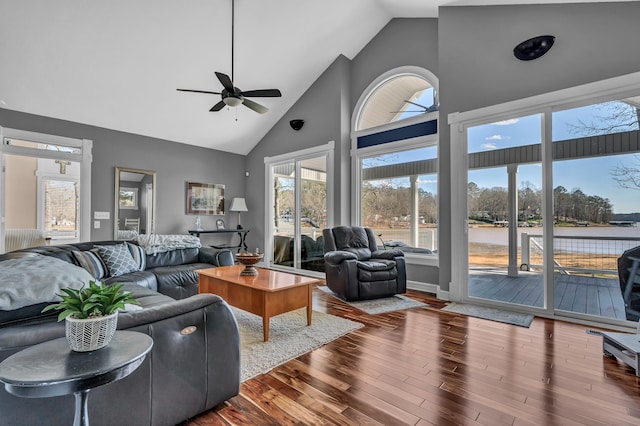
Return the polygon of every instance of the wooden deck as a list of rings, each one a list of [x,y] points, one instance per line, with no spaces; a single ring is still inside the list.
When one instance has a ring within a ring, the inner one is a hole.
[[[554,278],[555,286],[554,303],[556,309],[567,311],[618,319],[626,319],[623,300],[618,280],[612,279],[571,275],[555,274]],[[542,274],[531,272],[520,272],[518,277],[508,277],[505,269],[495,268],[488,269],[475,269],[470,272],[469,279],[469,290],[470,296],[537,307],[543,307],[543,292],[544,288]]]

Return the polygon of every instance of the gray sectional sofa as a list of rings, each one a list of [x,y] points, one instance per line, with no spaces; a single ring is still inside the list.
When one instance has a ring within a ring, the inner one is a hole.
[[[234,261],[230,253],[217,251],[209,248],[184,248],[151,255],[142,254],[137,269],[115,277],[107,276],[99,281],[124,283],[125,290],[131,291],[141,304],[142,309],[118,314],[118,329],[136,331],[150,335],[154,341],[154,346],[142,365],[127,378],[92,390],[89,397],[89,415],[92,425],[174,425],[211,408],[238,394],[240,382],[240,337],[235,317],[225,301],[213,294],[198,294],[196,269],[215,267]],[[0,310],[0,361],[22,349],[45,341],[64,336],[64,322],[57,322],[56,312],[41,313],[42,308],[49,303],[36,303],[18,308]],[[11,395],[1,387],[0,392],[0,425],[53,425],[72,424],[74,416],[74,395],[49,398],[28,399]],[[96,252],[98,246],[104,247],[126,244],[121,241],[104,241],[29,248],[0,255],[0,263],[14,259],[5,265],[19,264],[15,259],[53,257],[68,263],[70,269],[83,272],[78,253]],[[197,331],[190,333],[182,332],[193,325]],[[83,266],[95,276],[96,272]]]

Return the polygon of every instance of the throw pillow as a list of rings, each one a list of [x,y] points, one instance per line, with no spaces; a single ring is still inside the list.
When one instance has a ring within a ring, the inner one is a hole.
[[[138,270],[138,267],[125,242],[124,244],[111,245],[107,246],[99,245],[95,246],[107,267],[109,272],[109,276],[116,277],[130,272],[134,272]]]
[[[98,250],[95,248],[89,251],[72,251],[73,255],[80,266],[86,270],[97,280],[101,280],[108,276],[108,272],[107,268],[102,259],[98,253]]]
[[[132,256],[138,267],[138,270],[143,271],[146,269],[146,255],[144,250],[141,246],[127,242],[127,245],[132,255]]]

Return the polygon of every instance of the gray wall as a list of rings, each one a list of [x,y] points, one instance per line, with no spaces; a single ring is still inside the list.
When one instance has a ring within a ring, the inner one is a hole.
[[[451,181],[450,132],[446,122],[449,113],[466,111],[630,73],[640,71],[640,47],[637,19],[640,15],[640,2],[621,2],[621,3],[530,5],[468,7],[443,7],[439,9],[439,74],[441,91],[439,169],[439,211],[440,287],[447,290],[451,279],[451,233],[452,226],[463,226],[463,224],[452,224],[450,219],[451,203]],[[522,62],[513,57],[512,49],[519,43],[533,36],[552,34],[556,37],[555,46],[544,56],[534,61]]]
[[[264,157],[275,156],[325,144],[333,140],[336,145],[336,153],[343,152],[334,159],[338,172],[346,160],[348,165],[349,140],[344,121],[346,117],[342,110],[346,92],[344,83],[348,78],[348,59],[341,55],[316,81],[249,154],[247,158],[247,169],[250,173],[247,182],[247,206],[249,210],[243,220],[244,226],[252,230],[247,237],[249,247],[264,248],[265,205],[266,198],[265,189],[265,170]],[[338,189],[348,183],[349,176],[337,173],[336,192],[334,199],[338,200],[336,209],[339,221],[342,208],[349,212],[348,195]],[[294,131],[289,124],[290,119],[305,119],[305,125],[300,131]]]
[[[137,135],[71,122],[8,110],[0,109],[0,126],[55,135],[93,140],[93,149],[91,203],[92,218],[94,211],[107,211],[111,213],[111,220],[102,220],[100,229],[91,229],[91,240],[108,240],[113,238],[115,166],[157,171],[157,234],[183,234],[194,228],[195,216],[186,214],[186,181],[225,184],[225,198],[244,197],[244,184],[245,156],[238,155]],[[215,230],[215,220],[222,216],[201,216],[203,228]],[[229,212],[223,217],[228,227],[235,227],[238,215]]]

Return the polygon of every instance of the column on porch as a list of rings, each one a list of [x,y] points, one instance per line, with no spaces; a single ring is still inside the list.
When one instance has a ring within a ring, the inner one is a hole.
[[[518,164],[507,164],[508,180],[508,202],[507,206],[508,210],[508,253],[509,257],[508,272],[507,271],[509,277],[517,277],[519,268],[517,263],[518,243],[518,237],[517,233],[518,223],[518,197],[517,180]]]

